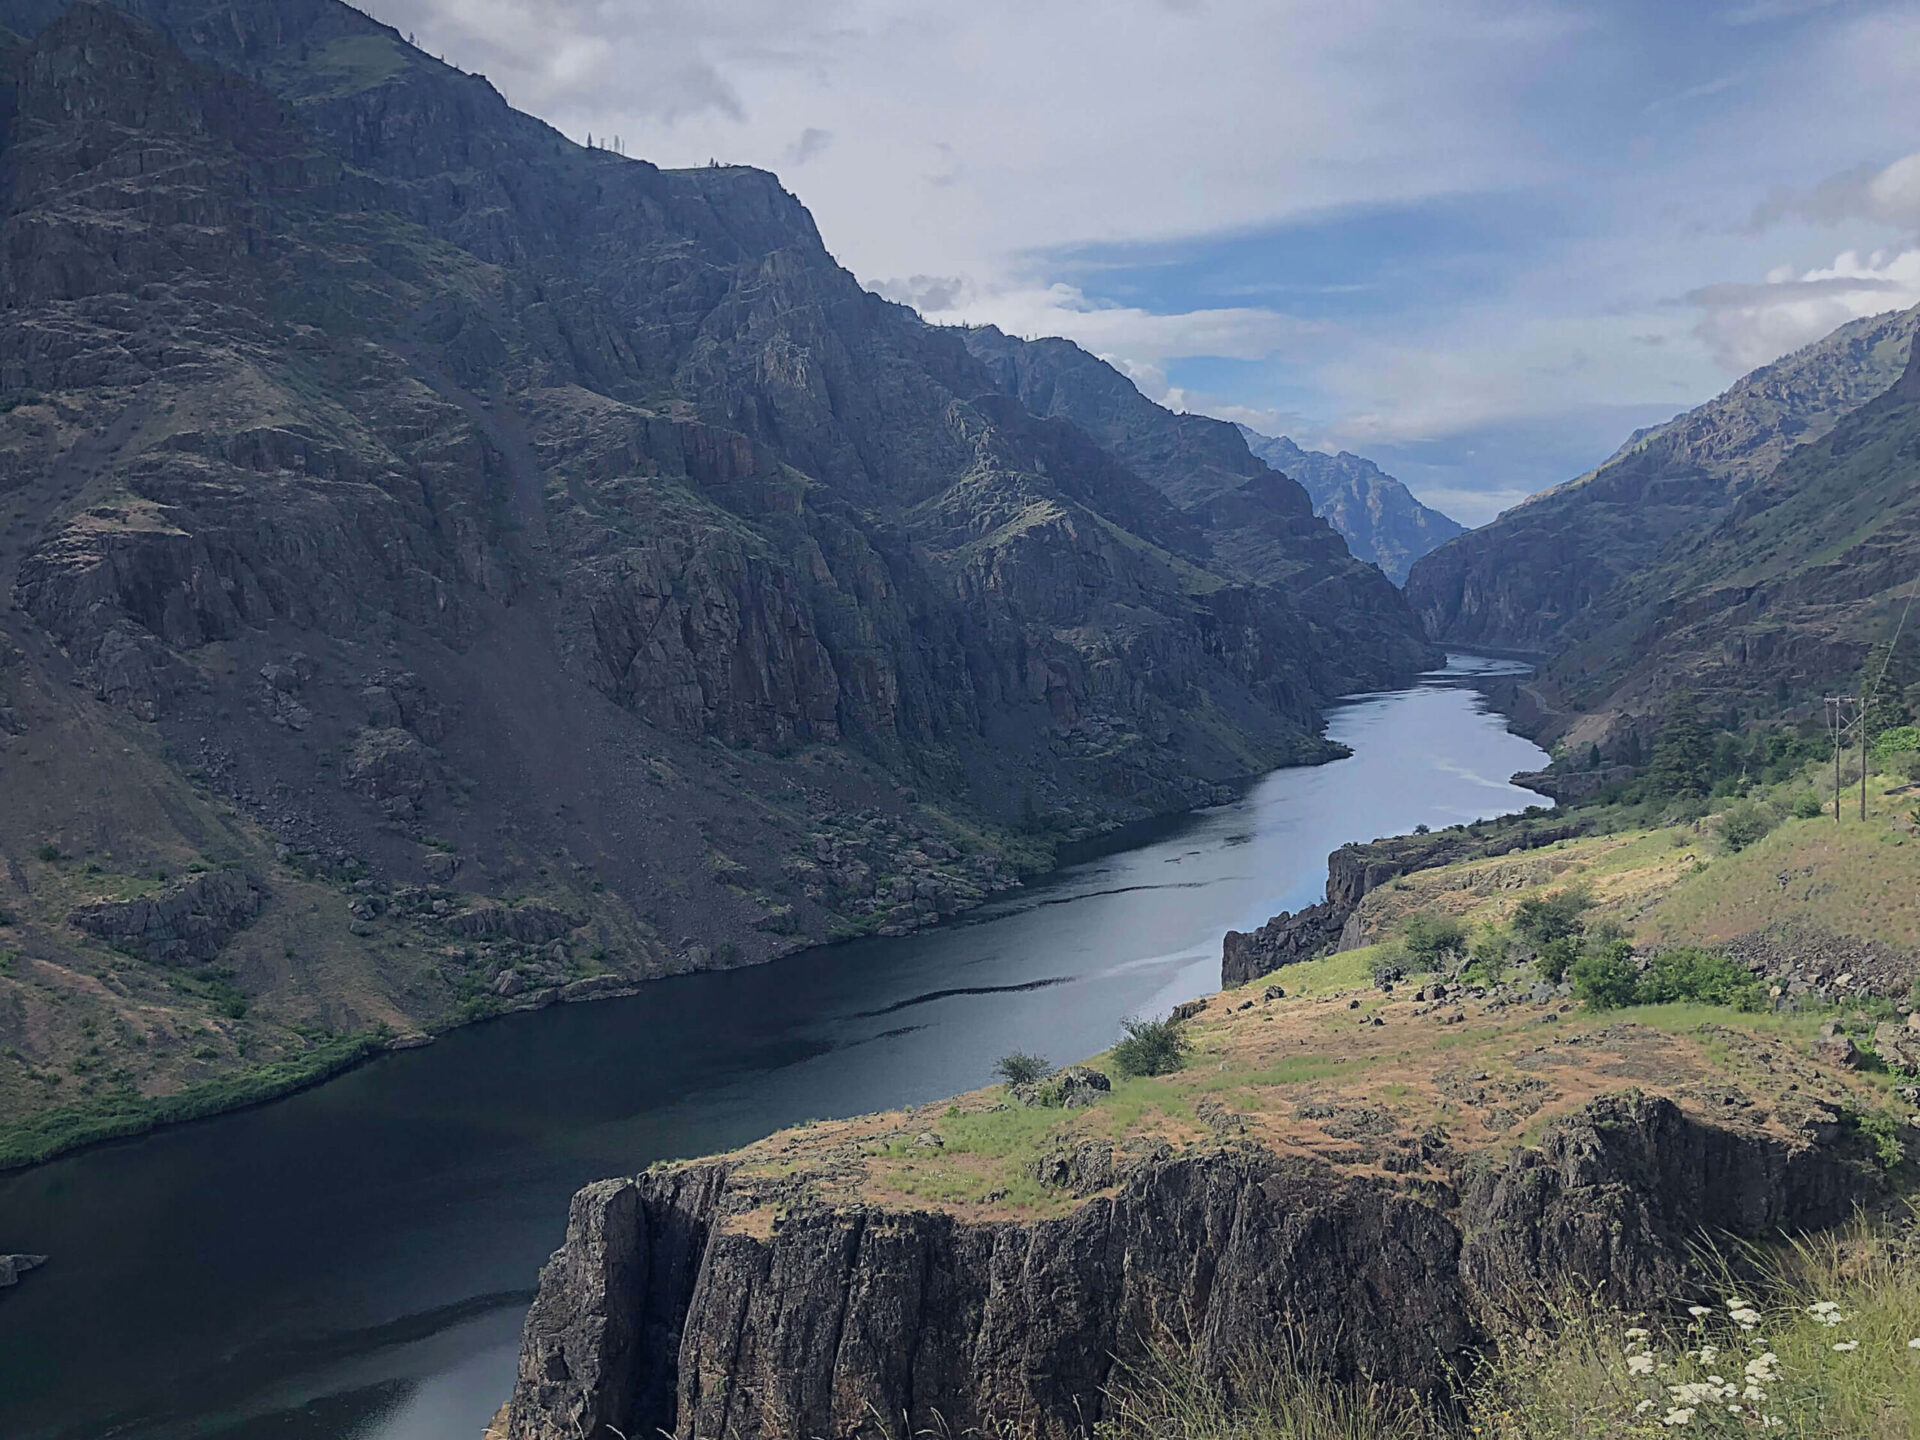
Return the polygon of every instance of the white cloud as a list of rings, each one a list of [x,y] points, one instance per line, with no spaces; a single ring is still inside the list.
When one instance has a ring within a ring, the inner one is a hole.
[[[1694,331],[1726,367],[1740,371],[1752,370],[1819,338],[1852,319],[1920,304],[1920,248],[1859,253],[1848,250],[1827,265],[1795,273],[1791,267],[1776,267],[1762,284],[1721,284],[1694,291],[1687,298],[1700,312]]]
[[[776,168],[813,212],[830,249],[867,284],[944,322],[994,322],[1018,334],[1064,334],[1118,365],[1163,402],[1228,415],[1330,445],[1427,444],[1495,425],[1542,427],[1571,409],[1683,409],[1827,325],[1903,302],[1909,282],[1895,234],[1920,232],[1920,156],[1885,164],[1920,135],[1920,16],[1909,0],[1740,0],[1660,17],[1614,0],[981,0],[964,5],[902,6],[892,0],[360,0],[572,135],[620,135],[626,153],[671,166],[719,160]],[[1508,270],[1493,284],[1409,299],[1389,253],[1324,273],[1233,276],[1250,298],[1301,307],[1307,319],[1237,300],[1224,284],[1197,297],[1115,290],[1115,305],[1063,284],[1052,258],[1065,248],[1244,234],[1350,209],[1389,210],[1437,198],[1519,193],[1548,198],[1584,229],[1577,235],[1489,234]],[[1231,379],[1204,396],[1175,383],[1196,356],[1241,360]],[[1787,275],[1747,294],[1721,284],[1785,261]],[[1564,446],[1528,483],[1557,483]]]

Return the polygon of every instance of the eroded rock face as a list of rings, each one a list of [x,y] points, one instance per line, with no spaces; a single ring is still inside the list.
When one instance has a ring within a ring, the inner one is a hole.
[[[1089,1434],[1113,1369],[1168,1336],[1191,1343],[1204,1365],[1221,1374],[1286,1323],[1300,1326],[1333,1374],[1435,1392],[1496,1326],[1511,1288],[1600,1283],[1624,1307],[1662,1303],[1679,1289],[1688,1245],[1706,1228],[1746,1236],[1843,1220],[1869,1173],[1837,1151],[1705,1126],[1663,1099],[1608,1098],[1550,1130],[1540,1147],[1465,1165],[1445,1193],[1416,1192],[1248,1147],[1164,1158],[1138,1164],[1118,1188],[1055,1220],[969,1224],[946,1214],[869,1209],[795,1211],[765,1230],[729,1220],[742,1206],[724,1161],[601,1183],[575,1197],[567,1242],[548,1265],[526,1327],[508,1433],[518,1440],[663,1432],[678,1437],[897,1436],[1016,1423],[1046,1437]],[[1079,1156],[1054,1167],[1070,1184]]]
[[[1315,958],[1333,949],[1352,949],[1365,941],[1345,934],[1348,922],[1368,893],[1405,874],[1474,859],[1495,857],[1548,845],[1583,834],[1587,823],[1574,819],[1479,835],[1469,831],[1405,836],[1343,846],[1329,855],[1326,900],[1296,912],[1283,912],[1252,932],[1227,931],[1223,941],[1222,987],[1230,989],[1289,964]]]
[[[70,923],[96,937],[148,959],[168,963],[206,962],[215,959],[228,940],[257,917],[267,898],[261,882],[239,871],[210,871],[127,902],[101,902],[75,908],[69,915]]]

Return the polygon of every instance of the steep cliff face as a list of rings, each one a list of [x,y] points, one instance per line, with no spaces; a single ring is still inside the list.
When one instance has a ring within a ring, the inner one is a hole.
[[[297,1042],[268,1022],[410,1028],[592,980],[758,960],[834,934],[904,931],[980,899],[1041,853],[1014,825],[1072,835],[1217,798],[1240,776],[1325,754],[1316,707],[1341,690],[1387,683],[1428,658],[1409,611],[1368,590],[1330,531],[1302,528],[1283,584],[1226,565],[1158,483],[1075,426],[1003,396],[961,340],[866,292],[832,260],[805,209],[767,173],[722,167],[677,173],[578,146],[335,0],[7,2],[0,11],[0,541],[0,735],[33,783],[0,818],[24,952],[50,976],[102,972],[114,962],[65,916],[201,865],[263,878],[260,923],[206,961],[257,1005],[231,1038],[241,1051]],[[434,919],[510,893],[578,919],[557,951],[432,944]],[[36,989],[1,1035],[30,1059],[0,1061],[0,1094],[45,1105],[62,1008]],[[280,932],[320,902],[343,917],[323,963]],[[53,783],[66,760],[103,751],[123,757],[114,785]],[[192,1016],[201,991],[147,997]]]
[[[1162,1342],[1187,1343],[1218,1374],[1293,1326],[1335,1375],[1437,1393],[1497,1324],[1506,1299],[1568,1282],[1600,1287],[1623,1308],[1659,1305],[1681,1289],[1688,1248],[1703,1231],[1753,1235],[1838,1222],[1861,1192],[1863,1172],[1840,1151],[1702,1123],[1665,1099],[1606,1097],[1550,1128],[1538,1146],[1462,1161],[1445,1182],[1406,1187],[1248,1145],[1137,1161],[1114,1190],[1052,1219],[977,1223],[935,1211],[892,1208],[792,1208],[767,1219],[766,1184],[722,1163],[656,1172],[583,1190],[528,1320],[508,1432],[516,1440],[623,1434],[900,1436],[1021,1425],[1044,1437],[1090,1433],[1109,1377]]]
[[[1741,498],[1798,447],[1821,439],[1843,417],[1884,392],[1901,373],[1920,319],[1920,309],[1862,319],[1742,379],[1715,400],[1631,439],[1621,451],[1592,473],[1535,496],[1490,523],[1449,542],[1412,565],[1406,594],[1431,635],[1445,643],[1542,653],[1556,653],[1572,631],[1610,624],[1631,604],[1622,583],[1635,579],[1732,513]]]
[[[1303,450],[1287,437],[1268,437],[1241,425],[1240,429],[1254,455],[1298,482],[1308,492],[1316,515],[1323,517],[1342,535],[1354,556],[1377,566],[1394,584],[1405,586],[1411,564],[1468,528],[1420,501],[1402,483],[1365,458],[1343,451],[1335,455]]]

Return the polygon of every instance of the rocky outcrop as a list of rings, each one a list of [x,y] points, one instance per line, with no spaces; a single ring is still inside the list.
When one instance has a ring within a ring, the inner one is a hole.
[[[0,1289],[8,1288],[17,1284],[23,1275],[45,1264],[49,1257],[44,1255],[24,1254],[0,1254]]]
[[[230,938],[254,920],[267,900],[266,889],[258,880],[240,871],[222,870],[205,873],[129,901],[95,903],[74,908],[67,917],[74,926],[129,953],[161,963],[178,964],[213,961]]]
[[[1576,819],[1565,821],[1537,821],[1500,823],[1483,832],[1470,827],[1423,835],[1409,835],[1343,846],[1329,855],[1326,900],[1296,912],[1283,912],[1252,932],[1228,931],[1223,939],[1222,988],[1235,988],[1285,965],[1315,958],[1338,949],[1351,949],[1364,941],[1346,935],[1347,925],[1368,893],[1410,872],[1535,849],[1586,833],[1592,822]]]
[[[1500,1322],[1506,1301],[1570,1283],[1599,1287],[1626,1310],[1665,1303],[1682,1290],[1687,1249],[1704,1231],[1754,1236],[1838,1222],[1871,1181],[1846,1151],[1704,1125],[1665,1100],[1610,1096],[1551,1128],[1538,1147],[1464,1165],[1449,1185],[1411,1189],[1248,1147],[1145,1159],[1117,1187],[1054,1219],[968,1223],[948,1214],[873,1208],[792,1210],[767,1227],[733,1220],[757,1204],[725,1162],[662,1170],[581,1191],[527,1321],[508,1433],[516,1440],[606,1440],[616,1434],[891,1437],[1016,1426],[1043,1437],[1090,1434],[1114,1370],[1167,1340],[1188,1345],[1218,1375],[1289,1326],[1333,1375],[1437,1394]],[[1070,1184],[1077,1156],[1052,1168]]]
[[[1240,430],[1254,454],[1304,487],[1316,513],[1341,533],[1354,557],[1377,566],[1395,585],[1404,585],[1413,563],[1468,528],[1417,499],[1403,483],[1382,471],[1371,461],[1343,450],[1336,455],[1304,450],[1287,437],[1267,437],[1240,424]]]
[[[473,940],[510,939],[526,944],[544,944],[564,936],[579,922],[550,907],[534,903],[515,906],[501,905],[483,905],[451,915],[439,922],[449,933]]]

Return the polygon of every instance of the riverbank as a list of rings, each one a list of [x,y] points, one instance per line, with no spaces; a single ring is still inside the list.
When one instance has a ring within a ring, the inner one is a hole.
[[[1318,1373],[1447,1397],[1518,1322],[1508,1302],[1571,1285],[1656,1330],[1710,1290],[1690,1248],[1704,1235],[1751,1241],[1837,1225],[1863,1207],[1892,1215],[1920,1180],[1919,858],[1904,795],[1879,784],[1864,825],[1787,818],[1759,840],[1724,846],[1711,819],[1599,832],[1407,872],[1356,898],[1340,952],[1291,964],[1178,1010],[1150,1065],[1126,1045],[1095,1056],[1048,1086],[982,1088],[931,1103],[789,1130],[737,1151],[588,1187],[574,1201],[567,1245],[543,1274],[504,1434],[514,1440],[627,1430],[758,1435],[845,1432],[862,1412],[986,1429],[1015,1417],[1036,1435],[1064,1435],[1101,1416],[1111,1382],[1176,1347],[1206,1381],[1275,1359],[1253,1342],[1288,1327]],[[630,1330],[643,1303],[649,1324],[679,1345],[605,1366],[607,1332]],[[646,1297],[590,1282],[628,1245],[645,1255]]]
[[[1123,1015],[1160,1012],[1217,984],[1220,936],[1318,896],[1328,853],[1347,841],[1521,810],[1538,800],[1503,779],[1545,760],[1454,679],[1435,679],[1409,690],[1362,698],[1331,712],[1328,737],[1354,750],[1351,761],[1275,772],[1235,802],[1195,814],[1139,848],[1104,854],[992,899],[954,924],[791,955],[771,965],[666,977],[621,1000],[551,1006],[495,1024],[462,1026],[272,1104],[71,1154],[0,1178],[0,1230],[12,1247],[56,1255],[58,1265],[0,1305],[0,1430],[24,1440],[81,1440],[110,1430],[130,1440],[216,1433],[223,1440],[472,1440],[511,1383],[526,1287],[558,1242],[569,1197],[586,1183],[660,1159],[724,1151],[813,1117],[846,1116],[967,1091],[987,1082],[993,1058],[1013,1048],[1079,1055],[1105,1047]],[[110,1374],[85,1358],[112,1350]]]

